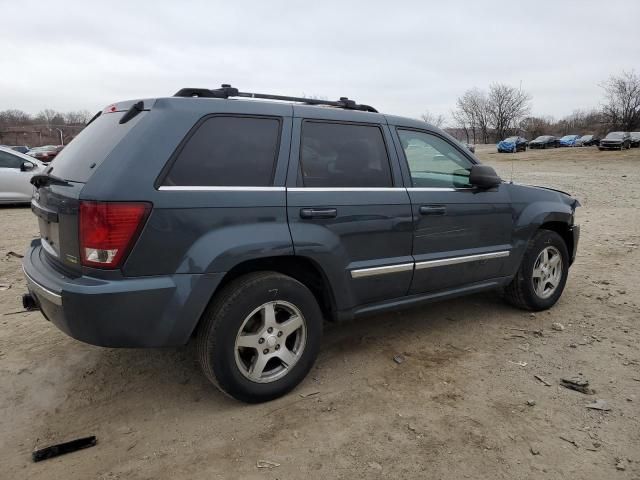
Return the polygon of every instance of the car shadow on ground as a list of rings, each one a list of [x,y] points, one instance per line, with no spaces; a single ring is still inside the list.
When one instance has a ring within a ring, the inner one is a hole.
[[[87,406],[93,402],[107,402],[124,397],[130,397],[128,404],[144,404],[151,399],[156,407],[162,408],[163,403],[176,405],[197,402],[219,409],[235,408],[241,404],[218,391],[205,377],[200,370],[197,361],[195,341],[183,347],[148,349],[117,349],[90,347],[92,363],[80,376],[72,380],[71,390],[83,397],[89,395]],[[445,345],[448,331],[478,322],[480,317],[488,321],[499,321],[499,316],[504,312],[519,312],[503,304],[498,295],[491,292],[396,312],[367,317],[345,322],[325,324],[324,336],[319,357],[315,368],[331,370],[331,375],[323,381],[331,383],[331,376],[342,377],[348,374],[354,365],[366,365],[379,355],[381,350],[393,361],[394,350],[402,353],[403,338],[425,338],[421,345],[428,349],[430,339],[437,335],[438,345]],[[307,378],[299,390],[311,385],[313,380]],[[430,362],[438,364],[437,358],[429,357]]]

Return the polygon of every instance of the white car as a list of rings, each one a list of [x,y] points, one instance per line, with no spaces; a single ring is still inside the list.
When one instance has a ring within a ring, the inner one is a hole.
[[[41,173],[45,170],[47,166],[34,158],[8,148],[0,147],[0,204],[26,203],[30,202],[34,191],[34,187],[30,182],[31,177],[36,174]]]

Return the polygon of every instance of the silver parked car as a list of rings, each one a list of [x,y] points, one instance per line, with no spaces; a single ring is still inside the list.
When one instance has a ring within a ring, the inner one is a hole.
[[[25,203],[29,203],[33,194],[33,187],[30,182],[32,176],[45,171],[46,165],[34,158],[18,152],[9,148],[0,147],[0,204]]]

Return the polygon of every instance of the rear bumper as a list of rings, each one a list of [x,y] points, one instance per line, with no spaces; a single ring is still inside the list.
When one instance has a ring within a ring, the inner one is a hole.
[[[44,316],[69,336],[89,344],[111,347],[154,347],[183,345],[188,341],[201,315],[224,274],[182,274],[163,276],[105,279],[83,276],[72,278],[64,275],[50,265],[46,259],[39,240],[34,240],[24,256],[23,267],[29,291],[35,298]]]

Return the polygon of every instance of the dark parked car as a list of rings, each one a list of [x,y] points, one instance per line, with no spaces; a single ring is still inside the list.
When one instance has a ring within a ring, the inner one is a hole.
[[[38,218],[41,238],[33,240],[22,261],[29,292],[22,300],[26,308],[37,308],[60,329],[80,341],[111,347],[154,347],[186,344],[195,334],[199,360],[206,377],[231,396],[251,403],[279,397],[294,388],[310,370],[320,349],[323,320],[338,321],[493,289],[503,289],[508,302],[534,312],[552,307],[561,295],[578,246],[577,199],[556,189],[507,183],[448,134],[421,121],[378,113],[374,108],[344,98],[332,101],[244,93],[225,85],[217,90],[183,89],[173,97],[121,102],[109,106],[71,142],[46,171],[32,179],[36,189],[31,208]],[[280,100],[265,102],[241,98],[246,97]]]
[[[513,136],[505,139],[501,141],[497,144],[497,151],[501,153],[509,153],[521,151],[526,151],[528,143],[526,139],[522,137],[518,136]]]
[[[14,146],[9,146],[11,149],[16,151],[20,153],[26,154],[30,149],[28,146],[24,145],[16,145]]]
[[[548,135],[544,135],[536,138],[536,139],[529,142],[529,149],[537,149],[556,148],[559,146],[559,142],[557,138],[553,136]]]
[[[35,147],[28,151],[27,155],[31,156],[43,162],[47,163],[52,161],[62,149],[64,146],[46,145],[48,146]]]
[[[631,147],[640,147],[640,132],[630,132],[631,142]]]
[[[629,132],[609,132],[606,137],[601,140],[599,146],[599,150],[612,149],[617,149],[622,150],[631,148],[631,137]]]
[[[591,135],[584,135],[578,139],[575,144],[575,146],[589,146],[598,145],[600,141],[600,140],[597,136]]]
[[[566,135],[559,139],[559,146],[562,147],[571,147],[576,146],[576,143],[580,137],[580,135]]]

